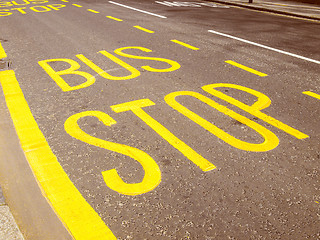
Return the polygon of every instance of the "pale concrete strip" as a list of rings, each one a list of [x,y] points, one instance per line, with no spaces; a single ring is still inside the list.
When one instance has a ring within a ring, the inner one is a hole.
[[[14,218],[11,213],[9,208],[6,204],[5,206],[5,202],[4,195],[3,197],[1,186],[0,189],[0,239],[11,240],[24,240],[23,236],[20,231],[16,223]]]
[[[22,233],[27,240],[71,240],[73,239],[53,210],[48,202],[43,195],[26,159],[21,147],[6,105],[2,91],[0,91],[0,181],[6,200],[6,204],[10,207],[12,215],[13,215]],[[9,240],[10,239],[0,237],[0,240]]]
[[[4,205],[2,206],[0,206],[0,239],[11,240],[24,240],[23,236],[20,231],[12,215],[8,206]]]

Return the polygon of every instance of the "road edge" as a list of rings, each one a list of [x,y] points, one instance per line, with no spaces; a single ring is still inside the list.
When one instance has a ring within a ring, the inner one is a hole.
[[[55,212],[47,200],[43,195],[41,190],[24,154],[7,108],[3,93],[1,90],[0,99],[0,181],[6,201],[25,239],[36,240],[54,240],[58,239],[65,240],[69,240],[73,239],[72,237]]]

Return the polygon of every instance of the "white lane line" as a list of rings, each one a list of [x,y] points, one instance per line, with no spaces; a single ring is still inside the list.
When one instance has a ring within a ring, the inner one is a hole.
[[[120,6],[130,9],[140,12],[154,16],[161,18],[167,18],[167,17],[160,15],[149,12],[135,8],[125,5],[111,1],[108,2],[119,6]]]
[[[304,60],[312,62],[318,64],[320,64],[320,61],[319,61],[305,57],[296,54],[290,53],[285,51],[270,47],[257,43],[240,38],[230,35],[218,32],[212,30],[208,30],[208,32],[212,33],[226,37],[230,38],[247,43],[253,45],[270,50],[287,55],[298,58]]]

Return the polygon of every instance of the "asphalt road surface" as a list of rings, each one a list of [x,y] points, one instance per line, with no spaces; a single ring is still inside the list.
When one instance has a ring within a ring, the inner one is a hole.
[[[76,239],[204,239],[320,239],[320,234],[320,55],[320,23],[199,1],[191,3],[134,0],[126,1],[86,0],[48,0],[0,2],[0,32],[1,44],[8,57],[2,67],[1,83],[11,115],[27,158],[44,192],[62,221]]]

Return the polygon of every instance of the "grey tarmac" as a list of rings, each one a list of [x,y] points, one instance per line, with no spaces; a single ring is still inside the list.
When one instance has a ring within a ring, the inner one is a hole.
[[[27,202],[38,201],[28,210],[33,213],[28,224],[20,220],[28,218],[28,211],[17,221],[26,239],[56,239],[60,232],[63,239],[161,239],[320,239],[320,209],[319,169],[320,159],[320,67],[320,23],[218,4],[209,6],[207,1],[183,1],[185,6],[168,6],[155,1],[137,0],[124,1],[86,0],[35,0],[0,3],[0,32],[1,44],[11,65],[0,71],[2,88],[5,93],[1,98],[2,115],[9,119],[2,122],[2,138],[1,156],[11,156],[13,151],[6,150],[12,141],[17,153],[9,158],[0,157],[0,174],[16,182],[33,181],[32,187],[23,185],[23,194],[35,193]],[[14,115],[14,111],[28,112],[21,102],[21,94],[16,98],[11,94],[6,73],[14,71],[16,79],[39,130],[32,133],[19,132],[20,122],[30,116]],[[49,147],[54,160],[37,166],[49,153],[40,151],[44,145]],[[48,216],[49,224],[39,231],[46,221],[37,215]],[[39,132],[44,136],[40,143],[33,140]],[[19,146],[13,123],[17,129],[23,151]],[[105,235],[103,228],[110,230],[115,237]],[[0,184],[8,184],[3,176]],[[33,153],[41,158],[30,158]],[[24,139],[30,139],[30,145],[26,144]],[[33,219],[39,219],[36,227]],[[36,189],[38,184],[43,190]]]

